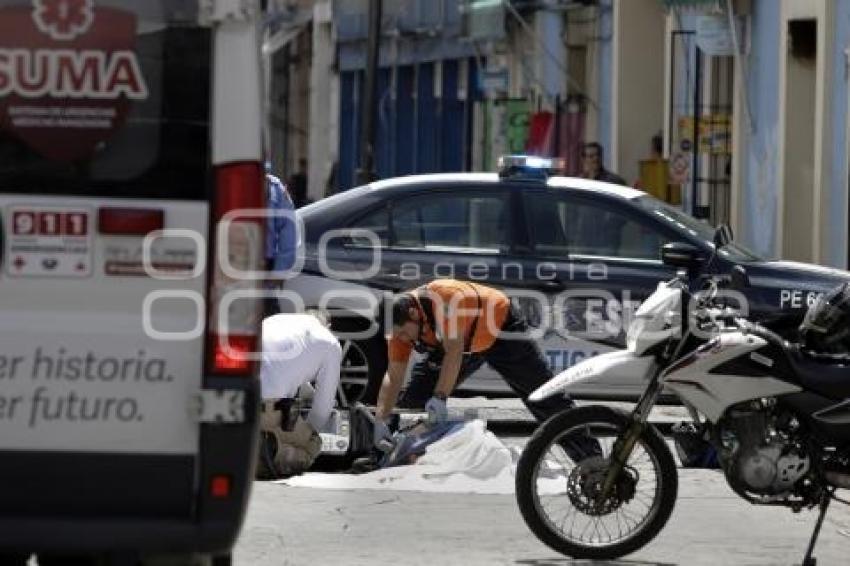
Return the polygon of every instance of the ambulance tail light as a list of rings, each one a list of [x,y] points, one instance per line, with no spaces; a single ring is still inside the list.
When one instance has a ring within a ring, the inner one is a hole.
[[[164,228],[164,209],[116,207],[103,207],[98,210],[98,230],[100,234],[122,236],[143,236]]]
[[[208,321],[207,372],[214,375],[254,375],[259,342],[262,314],[262,301],[256,294],[263,282],[254,275],[264,269],[265,220],[256,211],[265,207],[265,179],[261,162],[240,162],[221,165],[214,168],[215,184],[213,215],[212,273],[209,289],[210,311]]]

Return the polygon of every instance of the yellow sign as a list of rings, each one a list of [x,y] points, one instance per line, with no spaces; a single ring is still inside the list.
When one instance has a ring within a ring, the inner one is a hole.
[[[731,133],[732,125],[732,117],[728,114],[713,114],[700,117],[699,128],[699,153],[730,154],[732,147]],[[693,151],[694,141],[694,118],[690,116],[679,117],[678,123],[680,147],[684,151]]]

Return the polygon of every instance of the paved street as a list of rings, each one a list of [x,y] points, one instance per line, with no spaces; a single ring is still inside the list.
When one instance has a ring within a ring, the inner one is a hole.
[[[235,562],[238,566],[325,565],[373,565],[377,562],[403,565],[434,564],[554,566],[589,562],[572,561],[548,549],[530,533],[519,514],[513,495],[467,495],[376,490],[332,490],[290,487],[271,483],[256,483],[245,527],[236,549]],[[680,495],[671,521],[655,541],[638,553],[611,564],[684,565],[766,564],[787,565],[799,564],[816,516],[812,511],[795,515],[784,509],[751,506],[734,495],[718,472],[699,470],[680,470]],[[846,564],[850,543],[850,509],[835,504],[827,517],[818,546],[818,565]],[[522,443],[523,439],[505,439],[508,445]]]
[[[519,514],[513,496],[439,494],[385,491],[346,491],[293,488],[267,483],[256,483],[246,524],[236,549],[235,562],[238,566],[329,565],[418,564],[516,565],[541,566],[583,563],[564,558],[545,547],[528,531]],[[688,565],[765,564],[787,565],[799,564],[815,517],[813,513],[794,515],[787,510],[753,507],[733,496],[716,472],[690,470],[682,475],[679,499],[671,521],[656,540],[640,552],[614,564]],[[819,566],[846,564],[850,543],[850,510],[836,506],[828,517],[818,547]]]

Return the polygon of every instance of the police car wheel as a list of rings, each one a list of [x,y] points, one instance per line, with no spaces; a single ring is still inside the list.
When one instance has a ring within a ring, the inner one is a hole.
[[[369,371],[369,366],[368,357],[362,346],[357,341],[351,340],[343,340],[340,342],[343,352],[340,374],[340,380],[344,392],[349,402],[359,401],[368,385]]]
[[[340,381],[348,402],[352,403],[358,401],[367,404],[375,404],[382,381],[387,368],[387,355],[386,342],[381,334],[365,339],[350,339],[343,337],[339,340],[342,348],[342,358],[340,372]],[[353,332],[361,330],[357,322],[346,319],[332,321],[332,330],[339,332]]]

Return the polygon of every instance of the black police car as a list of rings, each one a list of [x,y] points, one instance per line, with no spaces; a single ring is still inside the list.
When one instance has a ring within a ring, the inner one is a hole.
[[[553,370],[557,372],[589,356],[623,346],[624,331],[637,307],[662,281],[673,277],[675,269],[660,262],[661,245],[676,241],[694,260],[693,276],[730,273],[737,264],[745,269],[751,285],[744,291],[752,317],[781,332],[793,333],[810,303],[850,275],[844,271],[806,264],[767,260],[733,241],[715,247],[716,229],[638,190],[590,180],[548,175],[553,164],[539,158],[503,157],[501,173],[435,174],[388,179],[358,187],[307,206],[298,212],[304,224],[302,267],[284,286],[283,310],[312,306],[329,310],[346,349],[341,377],[349,393],[373,401],[386,367],[386,348],[382,332],[371,318],[383,294],[410,289],[434,279],[450,277],[478,282],[506,290],[522,305]],[[638,396],[643,384],[628,381],[607,384],[604,390],[575,391],[587,398],[628,399]],[[484,392],[505,389],[485,365],[463,386]]]

